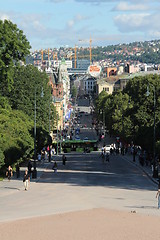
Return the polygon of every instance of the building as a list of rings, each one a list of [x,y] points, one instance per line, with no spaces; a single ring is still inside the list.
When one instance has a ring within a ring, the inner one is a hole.
[[[140,69],[139,65],[130,64],[132,65],[128,64],[125,66],[125,72],[131,74],[132,74],[136,73],[140,71]]]
[[[104,91],[109,94],[112,94],[114,90],[114,84],[112,83],[110,83],[104,80],[105,79],[101,79],[97,81],[96,88],[96,94],[98,95],[103,91]]]
[[[128,81],[128,78],[125,78],[124,75],[122,76],[113,76],[106,78],[101,78],[101,79],[97,81],[96,88],[96,94],[100,94],[103,91],[107,92],[108,94],[112,94],[112,93],[117,91],[119,90],[123,90],[125,88]]]
[[[104,67],[103,72],[104,77],[116,76],[117,74],[117,68],[115,67]]]
[[[84,87],[83,87],[85,95],[86,94],[90,94],[94,93],[95,88],[96,84],[96,78],[89,76],[90,77],[86,76],[87,77],[83,79]]]

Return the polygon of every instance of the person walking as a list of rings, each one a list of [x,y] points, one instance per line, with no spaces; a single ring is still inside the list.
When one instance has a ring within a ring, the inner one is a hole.
[[[57,165],[56,161],[55,161],[52,168],[56,174],[57,171]]]
[[[29,176],[31,176],[32,170],[32,164],[30,160],[29,159],[28,166],[28,172]]]
[[[63,154],[62,157],[62,162],[64,166],[66,163],[66,159],[67,161],[65,154]]]
[[[30,182],[30,177],[27,170],[25,170],[24,176],[23,179],[24,185],[26,192],[28,190],[29,180]]]
[[[158,198],[158,210],[160,207],[160,184],[158,187],[158,190],[156,194],[156,198]]]
[[[6,177],[7,175],[9,182],[13,174],[12,169],[13,168],[9,165],[7,170],[6,175]]]
[[[18,163],[16,166],[16,177],[19,178],[20,176],[20,168]]]

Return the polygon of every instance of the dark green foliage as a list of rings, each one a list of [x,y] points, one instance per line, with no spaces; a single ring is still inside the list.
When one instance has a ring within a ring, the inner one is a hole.
[[[124,90],[115,94],[106,96],[107,95],[103,92],[100,94],[96,102],[97,113],[99,109],[104,109],[105,113],[105,117],[106,125],[110,133],[115,135],[119,135],[123,141],[128,142],[132,141],[137,144],[141,146],[149,151],[153,151],[153,138],[154,116],[154,86],[155,88],[155,99],[156,101],[155,116],[156,136],[157,148],[160,141],[160,80],[160,76],[156,75],[147,75],[144,77],[137,77],[130,80]],[[147,87],[150,93],[147,97]]]
[[[4,155],[2,149],[0,149],[0,170],[1,168],[4,164]]]
[[[29,54],[30,45],[26,38],[26,37],[23,33],[23,31],[18,29],[16,24],[14,24],[10,21],[6,20],[4,21],[0,20],[0,69],[1,83],[0,94],[4,96],[5,96],[11,91],[13,83],[14,67],[18,65],[20,60],[25,61],[25,57]]]
[[[31,119],[21,111],[16,110],[12,110],[10,106],[7,103],[7,99],[6,99],[2,97],[0,98],[1,102],[5,102],[5,107],[2,107],[3,103],[0,107],[0,145],[5,157],[5,164],[7,165],[12,164],[22,157],[25,159],[28,157],[30,157],[33,150],[33,139],[31,136],[30,131],[32,130],[32,126],[33,122],[29,120]]]
[[[26,66],[20,66],[20,60],[24,61],[26,56],[29,54],[30,45],[22,31],[18,29],[16,25],[9,21],[0,21],[0,73],[1,77],[0,86],[0,160],[0,170],[5,165],[10,165],[14,166],[17,162],[23,161],[33,156],[34,142],[34,115],[36,111],[36,128],[37,132],[36,137],[36,143],[37,153],[46,144],[50,141],[49,132],[49,111],[50,113],[50,119],[51,129],[53,129],[55,108],[51,102],[51,89],[48,83],[50,78],[43,72],[38,71],[38,69],[30,65]],[[40,95],[43,88],[43,99]]]
[[[13,109],[23,110],[21,111],[25,112],[30,118],[30,119],[34,120],[35,105],[35,96],[36,98],[36,112],[37,126],[40,126],[45,129],[48,130],[49,126],[49,104],[51,101],[51,89],[49,85],[48,86],[49,79],[45,72],[41,72],[35,67],[31,65],[26,65],[28,66],[23,66],[19,68],[15,69],[15,76],[14,74],[15,81],[14,81],[12,94],[9,97]],[[54,110],[51,104],[51,111],[55,111]],[[42,95],[43,92],[43,97]]]
[[[76,98],[77,96],[77,89],[75,85],[73,85],[71,89],[71,93],[73,98]]]

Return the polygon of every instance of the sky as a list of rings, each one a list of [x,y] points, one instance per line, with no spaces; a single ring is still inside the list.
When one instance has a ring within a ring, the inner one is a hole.
[[[52,48],[81,46],[85,47],[89,46],[89,40],[92,39],[92,46],[105,46],[123,43],[128,43],[138,41],[147,41],[156,39],[160,39],[160,0],[125,0],[121,1],[115,0],[13,0],[5,0],[1,2],[0,15],[1,20],[7,19],[18,25],[16,26],[23,31],[31,45],[33,51],[34,50]]]

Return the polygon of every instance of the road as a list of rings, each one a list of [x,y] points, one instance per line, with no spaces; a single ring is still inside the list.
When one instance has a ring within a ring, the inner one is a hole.
[[[53,173],[52,167],[53,163],[46,164],[47,169],[41,169],[42,172],[38,182],[31,182],[29,191],[26,193],[24,190],[22,180],[12,180],[11,182],[5,181],[0,183],[0,206],[1,212],[0,217],[0,221],[4,221],[29,217],[38,216],[89,209],[98,208],[105,208],[129,211],[136,210],[139,212],[156,215],[160,215],[156,207],[155,191],[157,186],[139,169],[135,166],[131,165],[123,156],[111,156],[109,164],[103,163],[99,157],[100,153],[92,153],[88,154],[67,154],[67,163],[65,167],[62,164],[61,160],[57,156],[58,170],[58,174]]]
[[[9,182],[6,180],[0,183],[0,228],[2,239],[9,240],[11,236],[19,240],[23,238],[25,240],[29,238],[32,240],[36,238],[49,240],[53,238],[58,240],[67,239],[94,239],[106,239],[106,235],[110,239],[143,239],[158,240],[160,236],[160,232],[158,228],[160,212],[157,208],[157,201],[155,197],[157,188],[157,185],[151,181],[143,171],[129,160],[130,156],[114,155],[110,156],[110,162],[108,163],[101,161],[100,152],[82,153],[67,153],[67,162],[65,166],[62,165],[61,155],[53,158],[57,161],[58,167],[58,172],[56,173],[52,170],[53,162],[41,164],[38,168],[38,180],[31,180],[28,192],[24,190],[22,179],[13,179]],[[92,116],[86,116],[83,113],[81,119],[82,123],[86,123],[87,127],[81,129],[80,137],[88,136],[91,140],[96,138],[95,132],[91,127]],[[108,137],[106,144],[111,143],[112,139]],[[139,213],[133,215],[132,212]],[[27,230],[26,234],[23,232]]]
[[[81,154],[75,153],[67,154],[67,162],[66,166],[62,166],[61,156],[54,156],[58,164],[58,172],[56,175],[52,169],[53,163],[46,163],[39,168],[38,169],[38,180],[36,181],[31,180],[29,191],[26,193],[23,187],[22,179],[9,182],[6,180],[0,183],[0,221],[5,221],[13,219],[17,219],[35,216],[48,215],[58,213],[88,209],[99,208],[105,208],[121,210],[137,210],[140,212],[149,214],[160,215],[156,208],[155,192],[157,187],[142,171],[142,170],[133,165],[128,161],[126,156],[118,155],[110,156],[110,163],[103,163],[100,157],[100,152],[91,152],[93,153]],[[82,124],[87,124],[86,128],[81,128],[80,136],[82,139],[87,136],[90,139],[96,139],[96,134],[94,129],[92,129],[92,115],[86,115],[83,113],[81,117]],[[113,140],[108,137],[107,144]]]

